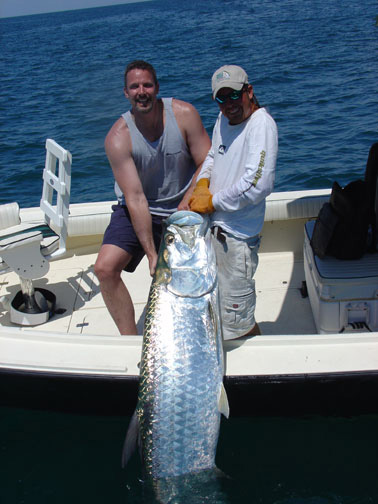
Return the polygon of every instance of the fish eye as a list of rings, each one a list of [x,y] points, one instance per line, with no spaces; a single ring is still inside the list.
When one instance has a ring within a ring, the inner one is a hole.
[[[165,238],[165,243],[168,245],[174,243],[175,239],[174,235],[172,234],[168,234]]]

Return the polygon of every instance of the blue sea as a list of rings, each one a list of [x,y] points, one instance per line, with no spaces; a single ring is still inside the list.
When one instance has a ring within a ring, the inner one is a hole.
[[[218,110],[211,98],[211,74],[226,62],[245,67],[260,103],[268,107],[279,128],[279,149],[276,183],[276,191],[330,187],[336,179],[341,185],[363,176],[370,144],[378,140],[378,4],[372,0],[190,0],[162,0],[22,17],[0,19],[0,203],[18,201],[21,207],[39,205],[45,138],[53,138],[73,154],[71,203],[114,199],[112,174],[103,149],[104,138],[111,125],[129,106],[123,95],[123,74],[126,64],[134,59],[144,59],[156,66],[162,96],[172,96],[192,103],[198,110],[210,136]],[[217,465],[227,476],[222,484],[223,498],[218,502],[262,504],[378,504],[378,417],[371,415],[351,417],[236,417],[232,417],[223,423],[218,448]],[[0,406],[0,504],[154,503],[153,497],[146,497],[137,459],[126,472],[120,469],[120,453],[129,418],[15,409]],[[211,498],[204,487],[200,502],[209,503]]]

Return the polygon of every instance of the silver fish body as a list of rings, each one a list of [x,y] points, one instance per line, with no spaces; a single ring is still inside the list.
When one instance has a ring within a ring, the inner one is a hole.
[[[167,218],[165,231],[160,249],[156,271],[150,291],[145,321],[138,400],[135,419],[130,428],[125,443],[124,462],[130,457],[130,449],[136,436],[132,429],[137,429],[145,471],[154,479],[174,477],[215,467],[215,457],[220,425],[220,411],[228,417],[228,407],[223,386],[224,369],[221,330],[218,312],[216,266],[210,238],[206,237],[207,223],[200,215],[192,212],[180,211]]]

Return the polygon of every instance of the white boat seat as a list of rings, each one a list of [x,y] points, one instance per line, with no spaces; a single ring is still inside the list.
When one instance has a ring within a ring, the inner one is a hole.
[[[55,303],[55,296],[44,289],[37,289],[39,302],[36,299],[32,281],[45,276],[49,269],[49,262],[62,257],[66,252],[66,244],[68,223],[72,157],[70,153],[51,139],[46,140],[46,160],[43,172],[43,188],[40,206],[42,221],[29,223],[20,222],[18,203],[14,203],[0,206],[0,274],[11,270],[20,276],[21,290],[15,297],[11,305],[11,322],[23,325],[37,325],[47,321],[52,314]]]
[[[378,330],[378,253],[365,253],[361,258],[353,260],[341,260],[329,255],[321,259],[313,252],[310,242],[315,224],[315,219],[306,223],[304,229],[304,270],[307,290],[314,319],[319,334],[333,334],[345,331]]]
[[[6,234],[0,231],[0,254],[5,260],[0,257],[0,271],[11,269],[24,278],[36,279],[42,277],[48,272],[49,264],[45,257],[54,252],[59,247],[59,236],[45,224],[33,226],[18,225],[8,229]]]

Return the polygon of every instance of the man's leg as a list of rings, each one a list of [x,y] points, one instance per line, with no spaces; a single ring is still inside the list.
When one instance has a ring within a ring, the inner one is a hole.
[[[246,241],[240,240],[223,231],[220,237],[216,227],[212,238],[217,261],[220,306],[223,334],[225,340],[260,334],[260,329],[254,318],[256,298],[254,276],[258,263],[259,236]]]
[[[130,261],[132,257],[129,253],[117,246],[108,244],[104,244],[101,248],[94,267],[95,271],[100,283],[100,287],[102,295],[108,310],[112,317],[121,335],[136,335],[137,331],[135,319],[135,313],[133,303],[130,295],[121,277],[121,273]]]
[[[240,337],[254,336],[261,335],[261,331],[257,322],[255,322],[255,324],[251,330],[242,336]]]

